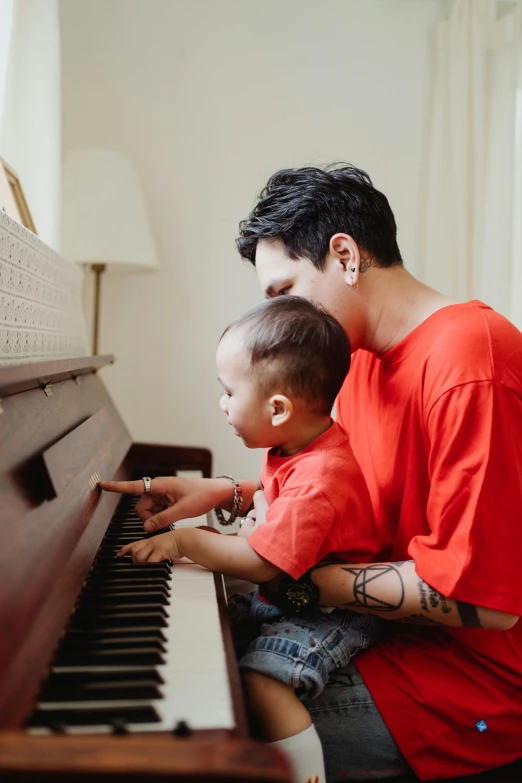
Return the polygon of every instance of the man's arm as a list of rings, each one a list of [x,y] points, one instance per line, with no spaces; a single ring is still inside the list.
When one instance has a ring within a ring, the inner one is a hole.
[[[349,564],[338,564],[319,567],[312,572],[312,579],[320,591],[319,604],[349,609],[357,612],[374,614],[386,619],[415,624],[506,630],[514,626],[518,619],[515,615],[447,598],[422,580],[416,572],[414,560],[391,563]]]

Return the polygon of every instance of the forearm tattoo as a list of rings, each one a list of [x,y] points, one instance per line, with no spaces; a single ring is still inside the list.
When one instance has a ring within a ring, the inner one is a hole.
[[[405,603],[405,584],[399,569],[404,563],[413,561],[398,561],[393,563],[370,564],[364,567],[345,565],[341,569],[354,576],[353,589],[354,599],[343,604],[346,608],[361,609],[379,614],[398,612]],[[457,610],[463,627],[470,628],[482,628],[476,605],[449,599],[417,576],[417,586],[419,598],[420,612],[397,618],[397,622],[425,625],[445,625],[444,621],[434,618],[433,615],[448,615]]]
[[[422,610],[428,614],[430,611],[430,607],[435,609],[440,607],[441,611],[445,614],[451,613],[451,609],[448,605],[446,597],[437,591],[421,579],[419,577],[418,582],[418,586],[420,597],[420,602]]]
[[[404,584],[396,564],[375,564],[360,568],[343,567],[343,570],[355,576],[353,585],[354,601],[345,603],[345,607],[361,607],[381,613],[394,612],[400,609],[404,601]],[[379,591],[378,579],[382,581],[383,576],[387,578],[386,593],[387,598],[385,599],[378,595]],[[395,598],[390,598],[391,594]]]

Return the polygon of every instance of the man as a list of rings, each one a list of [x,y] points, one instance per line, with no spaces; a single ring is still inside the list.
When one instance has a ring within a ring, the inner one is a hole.
[[[493,768],[520,757],[522,724],[522,610],[522,528],[519,518],[522,505],[522,335],[507,320],[479,302],[459,304],[420,283],[405,270],[397,243],[395,221],[388,203],[365,173],[349,165],[326,169],[308,168],[278,172],[270,179],[251,215],[240,225],[239,252],[253,263],[266,296],[299,295],[323,305],[343,326],[355,350],[352,367],[337,401],[337,417],[347,432],[369,488],[382,547],[376,564],[333,565],[314,570],[304,585],[312,600],[392,619],[389,636],[332,677],[321,695],[307,704],[323,746],[328,780],[394,777],[411,766],[421,779],[445,778]],[[229,508],[233,494],[227,479],[190,480],[154,478],[152,491],[136,507],[149,531],[217,506]],[[102,486],[113,491],[140,491],[139,482]],[[255,526],[263,523],[263,499],[258,494]],[[242,489],[248,506],[255,488],[246,483]]]
[[[522,583],[519,566],[522,556],[522,335],[505,319],[478,302],[458,304],[420,283],[405,270],[396,241],[396,226],[389,204],[365,173],[348,165],[324,170],[308,168],[278,172],[269,181],[251,215],[240,225],[239,252],[253,263],[266,296],[299,295],[320,303],[343,324],[356,354],[337,404],[338,419],[347,431],[368,484],[381,537],[381,565],[332,566],[312,572],[323,604],[347,607],[403,622],[380,644],[366,653],[327,687],[322,696],[307,705],[323,742],[328,779],[393,776],[402,770],[404,757],[422,779],[452,777],[499,766],[520,756],[522,729],[522,623],[515,623],[522,612]]]

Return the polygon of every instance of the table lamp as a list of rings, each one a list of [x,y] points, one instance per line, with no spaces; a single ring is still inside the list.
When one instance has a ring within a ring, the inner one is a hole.
[[[157,267],[158,261],[149,225],[146,208],[137,175],[128,157],[116,151],[101,149],[79,149],[70,152],[65,159],[63,181],[62,243],[62,254],[75,262],[89,265],[95,274],[93,333],[93,354],[98,352],[101,276],[108,267],[113,271],[127,272],[150,271]]]

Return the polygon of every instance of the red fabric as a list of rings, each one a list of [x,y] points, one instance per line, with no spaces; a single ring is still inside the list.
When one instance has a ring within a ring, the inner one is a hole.
[[[380,561],[415,560],[417,573],[429,584],[448,597],[522,616],[522,334],[500,315],[478,302],[445,307],[431,316],[392,350],[380,357],[358,350],[338,401],[338,418],[350,435],[353,450],[367,480],[381,541]],[[405,626],[356,659],[356,663],[400,749],[419,777],[426,780],[468,774],[499,766],[522,756],[522,620],[507,632],[467,629],[437,629]]]
[[[334,554],[344,560],[363,562],[374,559],[379,546],[370,497],[361,471],[353,455],[347,435],[337,423],[333,422],[331,427],[299,453],[288,457],[273,456],[268,450],[265,454],[261,474],[261,481],[269,506],[266,523],[248,537],[249,544],[259,555],[296,579],[328,555]]]

